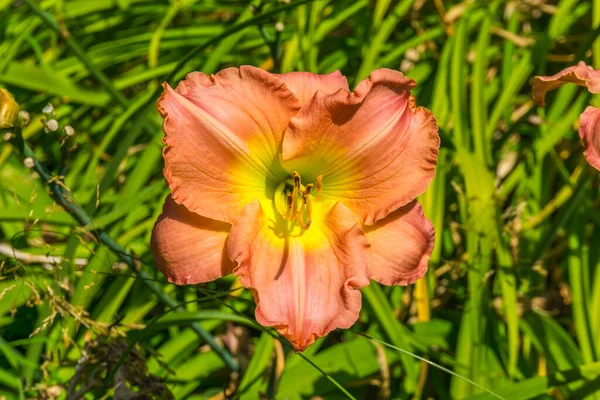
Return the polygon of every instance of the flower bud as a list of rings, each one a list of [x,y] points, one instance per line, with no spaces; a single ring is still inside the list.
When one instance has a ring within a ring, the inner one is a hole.
[[[23,110],[18,113],[18,117],[20,124],[21,127],[26,127],[29,125],[30,121],[30,115],[27,111]]]
[[[5,88],[0,88],[0,129],[13,127],[16,121],[19,110],[19,106],[16,102],[11,94]]]
[[[53,119],[50,120],[46,122],[46,127],[49,131],[54,132],[58,130],[59,126],[57,120]]]
[[[276,22],[274,27],[277,32],[283,32],[283,31],[285,27],[283,23],[278,21],[279,22]]]
[[[25,166],[25,167],[29,168],[33,168],[35,165],[35,163],[32,157],[26,157],[23,162]]]
[[[46,114],[50,114],[54,115],[54,108],[52,104],[50,103],[48,103],[42,110],[43,113]]]
[[[64,131],[66,135],[70,137],[74,135],[75,134],[75,130],[74,129],[71,125],[68,125],[64,127]]]

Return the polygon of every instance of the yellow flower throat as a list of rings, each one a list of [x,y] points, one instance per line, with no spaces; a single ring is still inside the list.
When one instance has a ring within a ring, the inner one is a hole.
[[[313,192],[314,187],[317,192],[316,196],[318,200],[322,187],[322,176],[318,177],[315,184],[311,183],[304,186],[301,181],[301,177],[299,173],[294,171],[291,178],[284,181],[277,188],[275,194],[275,205],[278,211],[284,219],[284,220],[294,222],[303,230],[307,230],[311,226],[313,214],[312,205],[312,197],[316,195]]]

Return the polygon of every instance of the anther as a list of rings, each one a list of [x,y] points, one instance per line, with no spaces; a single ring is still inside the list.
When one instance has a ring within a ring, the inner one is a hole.
[[[314,185],[311,183],[306,185],[305,193],[306,195],[310,195],[313,187]]]
[[[294,187],[299,189],[301,184],[301,178],[298,172],[294,171],[293,173]]]
[[[323,175],[319,175],[316,180],[316,189],[318,194],[317,195],[317,200],[320,200],[321,196],[322,184],[323,179]]]
[[[293,208],[293,202],[294,200],[291,193],[287,192],[289,193],[286,193],[286,210],[285,219],[288,220],[292,220],[294,216],[292,212]]]

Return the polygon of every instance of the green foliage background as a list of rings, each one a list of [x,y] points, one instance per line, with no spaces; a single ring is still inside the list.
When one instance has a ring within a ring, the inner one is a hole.
[[[28,145],[15,138],[0,144],[0,398],[122,398],[126,395],[199,399],[401,398],[464,399],[599,398],[600,383],[600,253],[598,173],[586,164],[576,130],[579,113],[594,100],[584,89],[568,85],[549,96],[546,110],[531,103],[529,79],[534,75],[552,74],[581,59],[600,69],[600,1],[317,0],[313,1],[149,0],[0,0],[0,85],[8,88],[33,120],[22,133]],[[383,287],[374,283],[364,290],[362,317],[351,330],[334,332],[298,355],[253,321],[253,299],[230,276],[206,285],[174,287],[156,272],[149,249],[150,232],[168,192],[162,176],[161,119],[154,107],[163,80],[173,85],[189,71],[215,72],[224,67],[250,64],[277,72],[300,70],[327,73],[340,68],[353,85],[378,66],[399,69],[420,84],[415,91],[418,103],[431,109],[438,119],[442,141],[436,177],[420,200],[437,230],[436,243],[427,277],[412,287]],[[61,127],[73,125],[74,137],[44,131],[41,109],[52,102]],[[51,199],[50,189],[78,205],[91,220],[71,215]],[[49,172],[49,176],[24,166],[24,156],[36,158]]]

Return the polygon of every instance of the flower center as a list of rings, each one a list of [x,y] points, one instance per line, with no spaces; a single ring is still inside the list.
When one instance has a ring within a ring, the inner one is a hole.
[[[286,221],[290,221],[297,224],[303,230],[307,230],[310,226],[312,222],[312,205],[313,189],[316,185],[317,198],[321,192],[322,184],[322,176],[318,177],[315,184],[310,183],[305,186],[302,183],[300,174],[294,170],[292,177],[282,182],[276,190],[274,199],[277,210]]]

